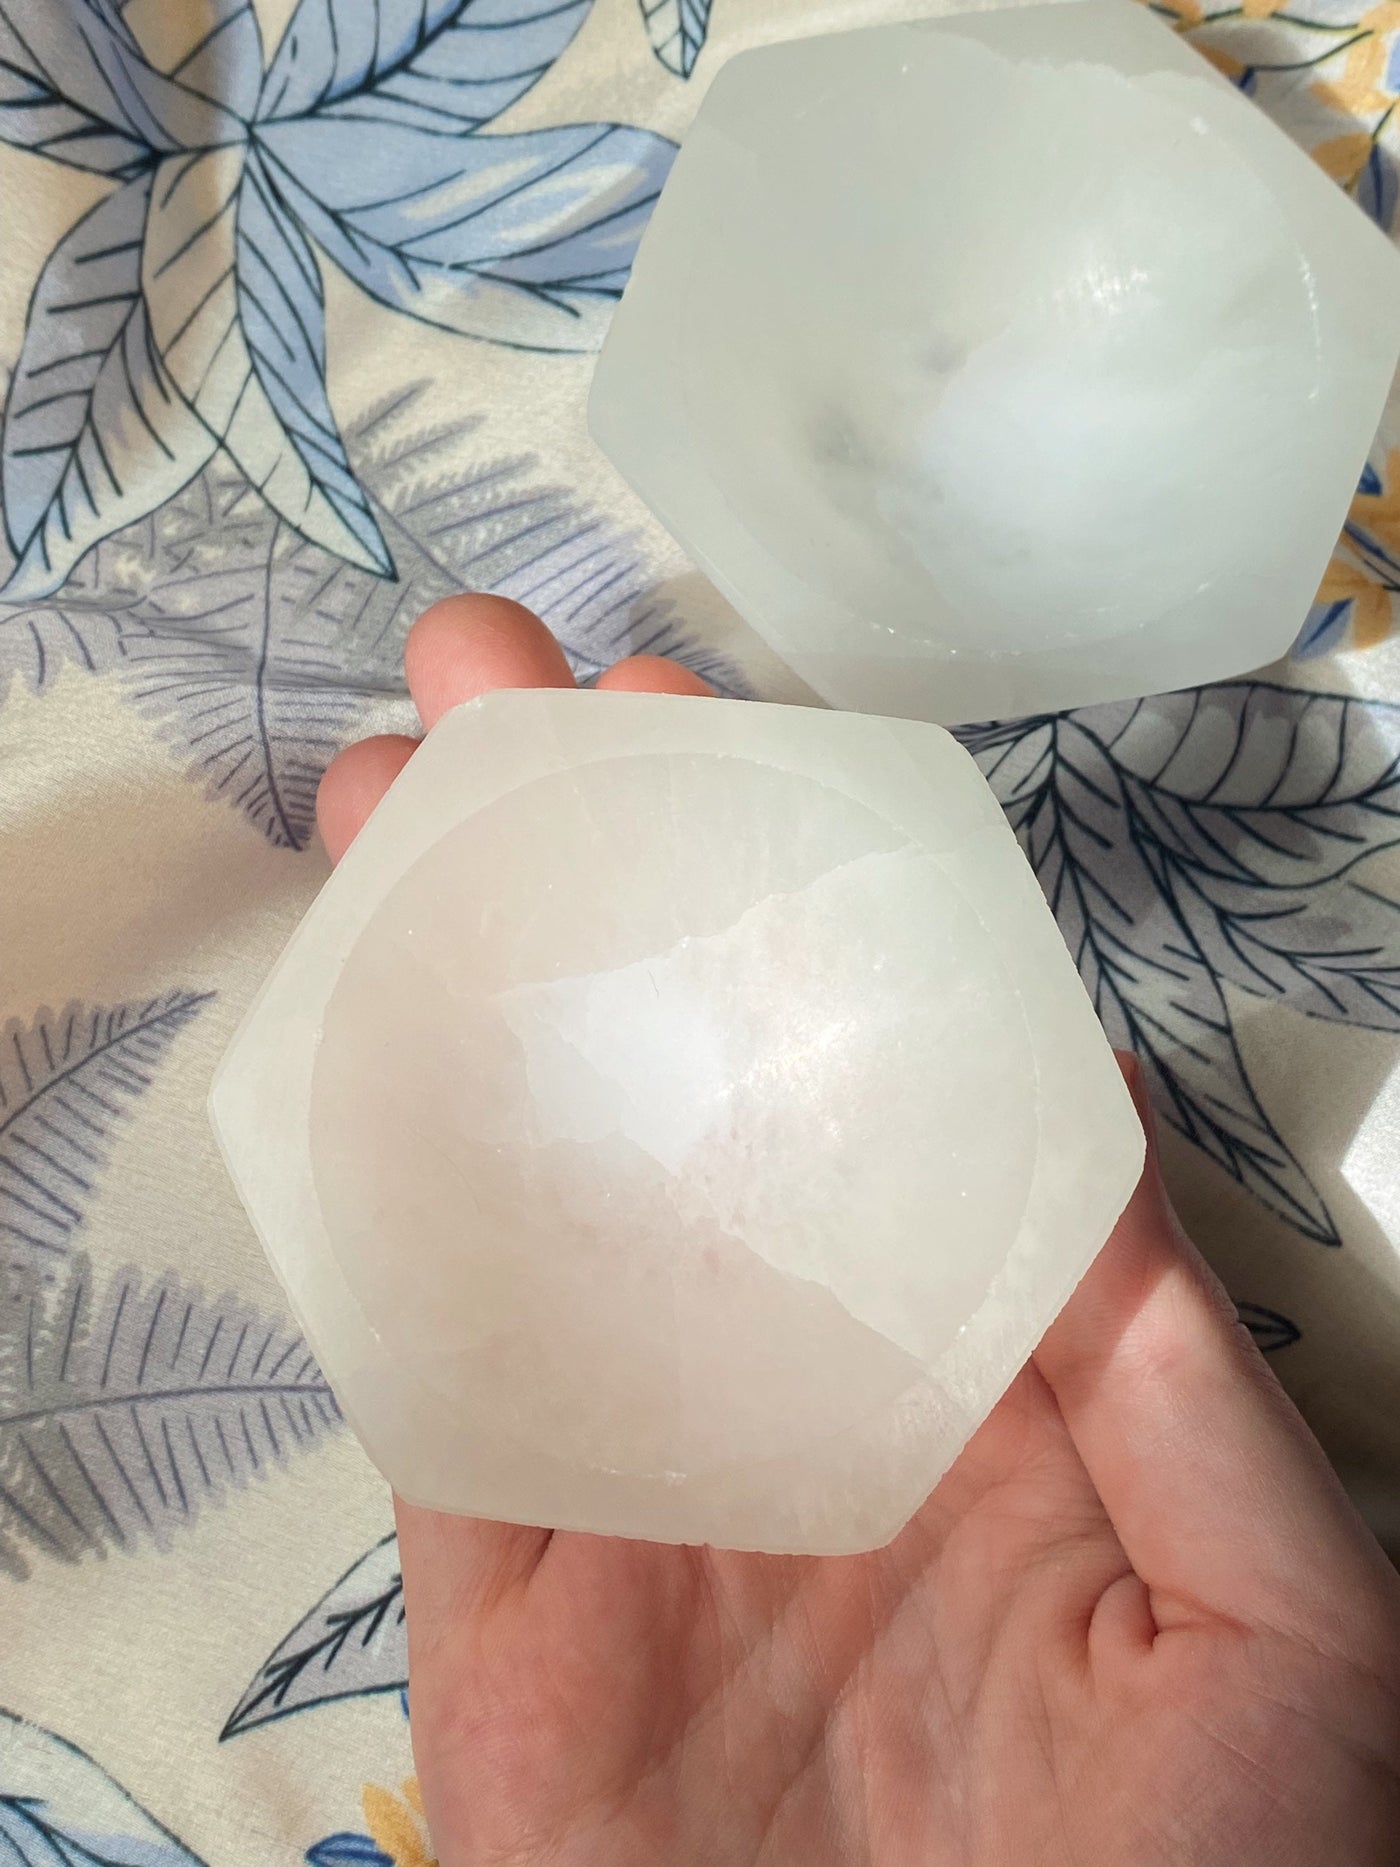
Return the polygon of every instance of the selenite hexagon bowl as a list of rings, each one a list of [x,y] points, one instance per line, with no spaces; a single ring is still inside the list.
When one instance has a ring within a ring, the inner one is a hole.
[[[453,711],[428,736],[313,905],[233,1042],[212,1090],[211,1115],[232,1174],[309,1341],[370,1455],[403,1496],[422,1505],[525,1523],[766,1550],[841,1551],[881,1544],[909,1517],[1012,1378],[1109,1233],[1140,1172],[1144,1140],[1128,1093],[1035,878],[972,759],[937,726],[710,699],[549,691],[494,694]]]

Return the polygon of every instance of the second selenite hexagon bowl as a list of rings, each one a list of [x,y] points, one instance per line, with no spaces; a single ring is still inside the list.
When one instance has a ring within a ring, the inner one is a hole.
[[[876,27],[743,52],[720,70],[690,130],[644,239],[596,372],[589,417],[597,440],[680,543],[799,675],[832,705],[950,722],[1023,715],[1195,685],[1260,666],[1287,652],[1316,593],[1374,435],[1400,350],[1400,254],[1305,154],[1147,9],[1118,0],[1090,0]]]

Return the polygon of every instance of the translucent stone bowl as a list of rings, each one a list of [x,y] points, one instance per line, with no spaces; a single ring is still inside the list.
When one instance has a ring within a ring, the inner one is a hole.
[[[778,45],[735,56],[708,92],[656,210],[596,372],[590,420],[598,442],[700,566],[813,689],[836,706],[950,722],[1061,709],[1230,677],[1284,654],[1315,595],[1373,435],[1400,349],[1400,255],[1305,155],[1143,6],[1093,0],[887,26]]]
[[[1037,882],[970,756],[936,726],[805,709],[661,696],[545,691],[493,694],[440,721],[336,870],[273,972],[217,1073],[210,1112],[232,1174],[309,1341],[370,1455],[410,1502],[500,1519],[681,1542],[809,1552],[867,1549],[895,1534],[1005,1389],[1111,1230],[1142,1168],[1143,1138],[1134,1108]]]

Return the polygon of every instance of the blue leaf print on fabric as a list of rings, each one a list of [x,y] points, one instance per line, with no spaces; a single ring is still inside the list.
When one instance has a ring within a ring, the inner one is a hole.
[[[974,742],[981,763],[1024,844],[1111,1042],[1136,1052],[1144,1063],[1154,1100],[1174,1126],[1309,1235],[1333,1244],[1337,1238],[1319,1195],[1272,1125],[1249,1082],[1218,984],[1200,953],[1190,951],[1175,924],[1161,921],[1162,894],[1134,831],[1123,780],[1102,740],[1075,715]]]
[[[141,36],[133,33],[118,5],[112,6],[121,26],[152,68],[177,81],[183,88],[220,105],[246,122],[255,114],[263,79],[263,45],[253,0],[200,0],[200,4],[140,8]]]
[[[367,119],[376,126],[398,125],[456,135],[485,125],[525,94],[565,51],[591,8],[590,0],[395,0],[302,0],[269,69],[258,112],[260,120],[303,117]]]
[[[0,1710],[0,1860],[8,1867],[204,1867],[198,1857],[155,1820],[86,1754],[70,1743],[4,1710]]]
[[[679,77],[690,78],[707,34],[711,0],[638,0],[654,54],[664,67]]]
[[[1311,1016],[1391,1031],[1400,1030],[1400,908],[1353,875],[1360,862],[1400,841],[1400,710],[1340,696],[1301,693],[1260,683],[1236,683],[1139,704],[1114,739],[1113,755],[1125,778],[1130,810],[1159,879],[1192,941],[1216,975],[1254,994],[1279,997]]]
[[[1222,984],[1286,1002],[1312,1017],[1400,1031],[1400,909],[1353,874],[1364,857],[1400,842],[1400,709],[1338,695],[1306,693],[1262,682],[1237,682],[1058,716],[965,729],[961,735],[994,787],[1036,870],[1112,1042],[1142,1057],[1156,1103],[1168,1121],[1307,1236],[1333,1246],[1339,1237],[1321,1196],[1263,1108],[1248,1078]]]
[[[310,507],[319,496],[330,506],[344,529],[338,554],[382,575],[393,574],[393,562],[350,464],[326,393],[325,311],[321,279],[309,241],[278,199],[261,151],[252,152],[239,203],[236,255],[239,313],[253,370],[269,403],[277,407],[288,439],[305,470],[296,487],[302,508],[267,481],[258,482],[262,497],[299,530],[305,529]],[[329,526],[324,520],[312,527],[323,539]]]
[[[1317,604],[1310,610],[1302,628],[1290,651],[1290,658],[1302,661],[1316,659],[1332,652],[1343,645],[1352,604],[1345,599],[1324,604]]]
[[[376,1545],[343,1575],[268,1657],[227,1721],[220,1737],[225,1740],[247,1730],[298,1711],[348,1697],[405,1691],[408,1673],[407,1639],[397,1539],[392,1533]]]
[[[510,136],[456,137],[386,124],[369,137],[353,122],[314,117],[260,128],[260,137],[288,199],[329,256],[363,289],[388,306],[455,332],[523,349],[581,352],[597,348],[628,273],[638,239],[674,157],[674,145],[649,132],[604,125],[580,125]]]
[[[1395,218],[1397,200],[1400,196],[1400,174],[1389,151],[1378,141],[1373,143],[1370,152],[1357,177],[1354,186],[1354,197],[1360,207],[1386,232],[1390,232]]]
[[[304,1341],[290,1325],[229,1296],[211,1302],[171,1271],[154,1280],[125,1269],[99,1287],[85,1258],[77,1257],[63,1282],[23,1269],[0,1267],[0,1569],[22,1579],[28,1572],[25,1550],[68,1562],[152,1543],[162,1549],[201,1512],[342,1429],[342,1414]]]
[[[254,259],[254,290],[265,284],[268,257],[240,235],[246,219],[244,187],[251,159],[244,144],[166,159],[155,172],[143,259],[143,276],[156,350],[182,395],[274,512],[343,558],[380,571],[390,568],[376,537],[372,549],[361,540],[368,511],[347,501],[344,482],[348,476],[323,397],[329,442],[318,455],[301,443],[309,424],[306,406],[283,408],[251,350],[240,264]],[[272,232],[253,189],[251,215],[254,233]],[[313,317],[317,314],[303,283],[298,297]],[[347,503],[355,512],[359,530],[345,522]],[[265,315],[256,324],[257,335],[266,337]]]
[[[222,447],[279,517],[305,538],[364,570],[391,577],[395,566],[346,453],[327,397],[323,292],[311,239],[363,289],[391,307],[465,335],[533,350],[586,351],[598,345],[675,148],[653,133],[609,124],[567,126],[511,136],[477,134],[548,71],[580,26],[592,0],[301,0],[265,76],[258,23],[247,0],[220,0],[196,22],[182,9],[143,9],[139,33],[102,0],[37,9],[0,0],[0,134],[46,156],[83,163],[126,184],[55,251],[38,294],[3,439],[4,501],[15,566],[0,598],[31,603],[57,591],[101,540],[164,505]],[[50,481],[41,517],[35,488]]]
[[[213,994],[176,991],[146,1002],[101,1009],[74,1004],[59,1013],[42,1011],[30,1022],[13,1021],[0,1032],[0,1267],[56,1259],[70,1246],[120,1123],[149,1086],[172,1041],[209,1001]]]
[[[149,66],[131,33],[117,29],[90,0],[66,0],[62,5],[21,0],[0,0],[0,138],[64,163],[115,176],[127,175],[157,154],[184,148],[213,146],[239,134],[239,120],[221,104],[197,95]]]
[[[121,178],[137,172],[150,157],[145,140],[64,92],[39,54],[19,34],[6,9],[0,11],[0,139],[73,167]],[[75,60],[65,56],[61,61],[74,94],[83,88],[71,78]]]
[[[5,593],[11,600],[44,595],[61,585],[90,547],[176,493],[211,457],[216,441],[173,387],[153,347],[141,284],[142,241],[153,181],[148,173],[126,183],[84,217],[54,250],[38,283],[5,412],[0,483],[7,535],[18,562]]]
[[[326,1837],[306,1850],[305,1859],[314,1867],[395,1867],[393,1860],[379,1848],[368,1835],[348,1832],[341,1832]]]

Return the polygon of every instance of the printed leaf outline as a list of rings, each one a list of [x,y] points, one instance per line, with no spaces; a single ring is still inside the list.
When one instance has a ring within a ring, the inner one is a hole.
[[[664,67],[678,77],[689,79],[707,35],[712,0],[638,0],[653,54]]]
[[[123,179],[136,175],[150,156],[143,138],[65,96],[48,69],[16,31],[8,15],[17,0],[0,0],[0,140],[75,168]]]
[[[0,132],[60,161],[71,157],[125,182],[127,195],[95,211],[145,222],[143,230],[74,256],[62,242],[48,270],[102,258],[123,274],[114,290],[85,298],[54,293],[53,311],[118,327],[86,342],[81,327],[55,360],[66,374],[59,390],[25,412],[62,425],[90,404],[86,447],[69,433],[66,466],[41,526],[23,509],[5,599],[30,604],[59,589],[99,542],[174,496],[221,445],[285,523],[350,562],[389,576],[393,568],[366,497],[350,468],[326,393],[323,289],[308,233],[360,284],[392,306],[460,332],[527,349],[586,351],[597,347],[629,269],[639,234],[676,150],[650,131],[605,122],[481,138],[475,133],[526,92],[569,44],[592,0],[299,0],[264,80],[260,30],[249,0],[214,0],[213,12],[181,23],[147,11],[136,32],[112,0],[28,9],[22,34],[15,0],[0,0]],[[40,470],[27,438],[12,443],[7,500]],[[31,624],[35,647],[47,651],[46,632]],[[384,194],[386,165],[404,170]],[[59,443],[41,443],[58,465]]]
[[[124,669],[127,696],[159,724],[196,781],[237,808],[278,848],[305,849],[314,833],[315,792],[321,773],[339,749],[381,716],[386,696],[403,695],[402,648],[408,626],[429,603],[464,588],[493,590],[539,609],[587,677],[628,647],[677,652],[723,689],[738,684],[723,658],[698,652],[665,608],[646,599],[647,578],[631,541],[599,515],[577,507],[561,489],[536,483],[530,456],[473,458],[476,424],[424,425],[417,388],[390,399],[350,429],[351,449],[383,535],[390,539],[400,574],[390,583],[328,555],[278,522],[229,462],[219,460],[132,536],[131,557],[142,554],[148,595],[136,597],[101,638],[110,664]]]
[[[1159,1108],[1172,1124],[1308,1235],[1329,1244],[1337,1238],[1320,1196],[1267,1117],[1248,1079],[1218,983],[1186,934],[1163,915],[1164,898],[1136,840],[1123,782],[1107,750],[1075,714],[981,742],[978,758],[1024,844],[1111,1042],[1138,1052]]]
[[[395,1867],[393,1860],[378,1847],[370,1836],[353,1832],[343,1831],[327,1836],[307,1849],[304,1858],[313,1867]]]
[[[22,1579],[29,1572],[26,1551],[69,1562],[151,1542],[162,1549],[202,1511],[341,1428],[339,1408],[299,1334],[281,1318],[269,1318],[231,1294],[211,1302],[172,1271],[154,1279],[127,1268],[99,1287],[87,1258],[75,1254],[68,1277],[59,1282],[13,1266],[0,1281],[0,1568]]]
[[[181,148],[211,147],[240,135],[239,119],[220,102],[199,95],[150,67],[128,28],[114,25],[109,11],[85,0],[35,5],[32,0],[0,0],[0,138],[62,163],[120,177],[131,175],[155,155]]]
[[[264,68],[262,36],[253,0],[202,0],[195,6],[162,7],[158,14],[148,7],[138,13],[139,32],[133,30],[119,4],[112,8],[115,20],[151,68],[178,83],[184,89],[217,104],[242,120],[253,118],[262,88]]]
[[[403,612],[417,613],[435,595],[470,587],[504,595],[537,611],[552,629],[580,681],[589,681],[623,654],[653,653],[683,661],[728,697],[748,692],[736,665],[690,633],[675,606],[656,596],[632,535],[561,487],[536,478],[540,463],[530,454],[473,456],[480,422],[424,422],[422,409],[432,384],[420,381],[371,410],[353,431],[356,458],[405,567],[400,588],[371,587],[346,566],[338,580],[362,593],[353,615],[358,646],[351,664],[381,687],[401,678]]]
[[[1373,138],[1369,152],[1353,184],[1353,196],[1359,206],[1387,235],[1392,232],[1398,202],[1400,198],[1400,170],[1392,153],[1379,139]]]
[[[1369,858],[1400,843],[1400,707],[1259,682],[1237,682],[1135,704],[1115,730],[1112,756],[1125,777],[1130,810],[1160,883],[1216,976],[1254,995],[1281,998],[1310,1015],[1381,1030],[1400,1031],[1400,905],[1377,893],[1357,871]]]
[[[365,495],[351,469],[326,390],[325,300],[320,275],[310,244],[279,198],[260,150],[251,152],[239,197],[236,238],[237,305],[251,365],[270,410],[275,408],[286,439],[305,472],[291,499],[272,481],[256,479],[242,458],[240,462],[267,502],[303,535],[380,576],[393,576],[394,567]],[[328,507],[339,527],[319,519],[319,501]]]
[[[230,1715],[221,1734],[221,1742],[254,1727],[336,1699],[404,1690],[408,1681],[407,1643],[397,1539],[391,1532],[349,1568],[269,1656]]]
[[[483,126],[523,96],[566,50],[590,10],[593,0],[330,0],[301,0],[268,71],[257,113],[260,122],[314,115],[326,120],[351,119],[455,134]]]
[[[315,785],[331,756],[358,731],[382,727],[385,698],[404,693],[401,648],[410,621],[428,603],[464,587],[494,589],[541,609],[585,680],[625,651],[668,652],[691,664],[723,692],[743,692],[738,674],[723,656],[698,647],[669,605],[654,598],[632,540],[552,486],[534,482],[531,457],[480,458],[473,438],[480,423],[428,424],[422,413],[423,385],[416,385],[373,408],[350,431],[351,446],[379,523],[393,540],[401,576],[387,583],[321,552],[278,523],[232,464],[221,457],[162,509],[101,546],[60,600],[0,614],[0,689],[16,677],[41,690],[65,661],[100,673],[122,672],[127,695],[158,722],[201,785],[239,808],[278,846],[303,849],[312,837]]]
[[[1289,652],[1292,659],[1302,661],[1329,654],[1342,645],[1351,605],[1350,600],[1335,600],[1325,603],[1315,603],[1311,608]]]
[[[1277,1311],[1252,1302],[1240,1302],[1237,1306],[1240,1319],[1264,1353],[1274,1353],[1292,1346],[1301,1340],[1302,1332],[1298,1325]]]
[[[17,563],[4,589],[6,600],[34,599],[55,592],[94,544],[137,519],[189,481],[213,454],[215,441],[175,390],[153,346],[141,284],[141,249],[153,178],[146,174],[126,183],[90,211],[55,247],[34,290],[21,356],[6,405],[3,438],[3,502],[6,528]]]
[[[0,1856],[14,1867],[204,1867],[198,1856],[135,1801],[111,1776],[73,1743],[0,1708]]]
[[[0,707],[13,686],[20,685],[39,695],[49,690],[63,668],[71,666],[88,673],[107,673],[124,665],[129,639],[136,630],[128,611],[148,593],[147,583],[131,584],[132,561],[149,560],[154,552],[154,520],[150,516],[129,529],[97,544],[71,578],[61,594],[8,607],[0,603]],[[133,553],[127,550],[128,541],[140,539]]]
[[[283,281],[283,299],[304,318],[290,380],[278,384],[272,373],[268,309],[257,288],[266,291],[269,252],[256,245],[283,236],[279,252],[292,254],[286,224],[272,220],[246,145],[166,157],[154,173],[142,257],[142,286],[156,352],[181,396],[273,510],[307,536],[348,559],[383,573],[392,568],[343,458],[316,359],[321,315],[318,277],[305,242],[295,258],[317,283]],[[289,344],[299,332],[294,317],[281,314]],[[317,372],[319,396],[304,381],[307,365]],[[255,353],[249,336],[262,341],[262,358]]]
[[[587,352],[598,348],[628,275],[638,240],[676,154],[676,145],[651,131],[603,123],[571,125],[512,134],[452,136],[389,122],[366,134],[364,123],[327,114],[258,125],[258,140],[281,195],[332,261],[362,289],[389,307],[451,331],[519,350]]]
[[[1224,683],[1085,712],[1137,789],[1137,806],[1149,814],[1152,836],[1204,872],[1266,886],[1314,885],[1347,874],[1367,853],[1400,844],[1400,706],[1254,679]]]
[[[213,997],[212,993],[176,990],[147,1001],[102,1008],[73,1003],[58,1013],[42,1010],[30,1021],[13,1020],[0,1031],[0,1265],[55,1260],[70,1246],[120,1123],[147,1088],[173,1040]]]
[[[1224,687],[962,731],[1032,860],[1111,1041],[1138,1052],[1164,1117],[1304,1234],[1326,1245],[1341,1242],[1322,1197],[1260,1104],[1239,1049],[1220,979],[1292,1001],[1313,1015],[1365,1020],[1391,1028],[1387,994],[1400,969],[1400,913],[1361,890],[1352,906],[1371,917],[1358,944],[1337,912],[1338,883],[1359,856],[1393,840],[1396,711],[1346,696],[1316,695],[1267,683],[1237,682]],[[1221,953],[1269,942],[1279,963],[1235,971]],[[1310,989],[1321,975],[1346,974],[1350,991]],[[1254,891],[1252,908],[1237,898],[1242,886]]]
[[[24,343],[5,404],[3,459],[0,463],[1,516],[13,552],[21,555],[57,494],[76,441],[90,419],[93,387],[140,296],[140,242],[150,190],[150,175],[143,175],[98,203],[53,250],[38,281],[28,309]],[[71,299],[85,290],[94,265],[97,269],[88,302],[74,305]],[[74,310],[87,313],[85,323],[68,324]],[[83,347],[61,341],[67,335],[78,336]]]

